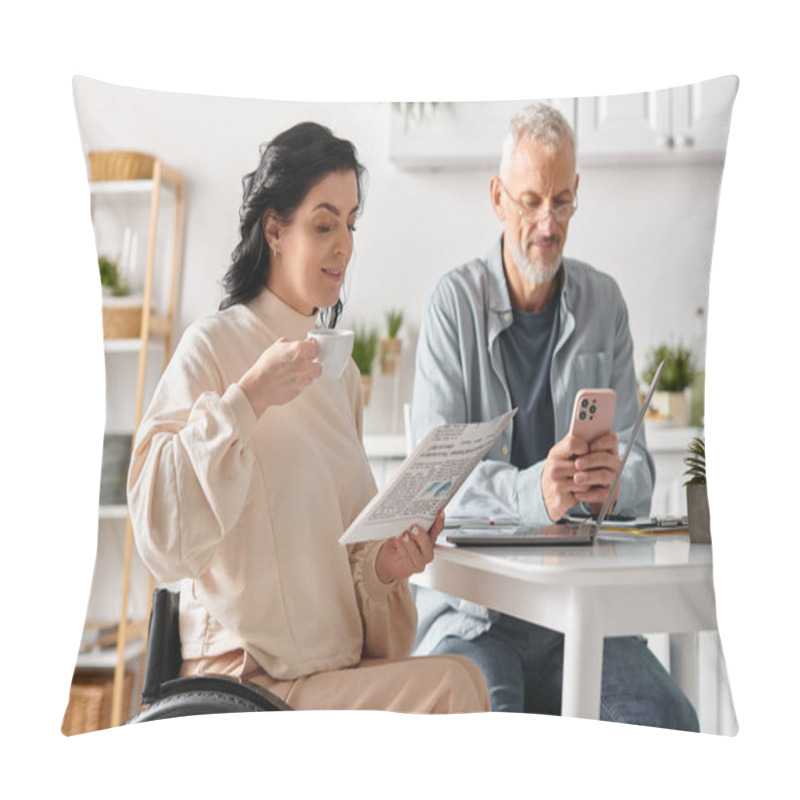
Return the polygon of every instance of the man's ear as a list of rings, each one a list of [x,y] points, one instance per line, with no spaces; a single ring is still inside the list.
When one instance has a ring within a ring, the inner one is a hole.
[[[499,221],[504,222],[506,217],[505,210],[502,203],[502,187],[499,178],[494,175],[490,179],[489,187],[490,195],[490,202],[495,214]]]

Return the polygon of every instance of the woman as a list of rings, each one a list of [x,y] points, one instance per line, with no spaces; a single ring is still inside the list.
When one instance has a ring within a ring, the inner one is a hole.
[[[302,123],[280,134],[263,149],[259,168],[245,178],[239,241],[223,283],[227,293],[218,312],[189,326],[160,382],[138,432],[129,477],[129,502],[137,546],[146,565],[161,583],[182,580],[180,625],[185,674],[225,674],[260,683],[298,709],[379,709],[416,712],[458,712],[490,710],[483,674],[470,661],[457,657],[408,658],[417,621],[406,578],[429,563],[443,520],[440,516],[428,532],[415,528],[394,539],[342,547],[337,540],[377,490],[361,442],[362,405],[360,377],[353,361],[337,381],[319,381],[318,344],[305,338],[319,316],[334,326],[341,309],[340,292],[353,247],[354,224],[361,208],[363,171],[352,145],[316,123]]]

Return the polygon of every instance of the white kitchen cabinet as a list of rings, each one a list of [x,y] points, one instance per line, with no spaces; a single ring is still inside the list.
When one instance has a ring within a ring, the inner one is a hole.
[[[412,170],[437,169],[482,169],[497,170],[503,141],[510,119],[517,110],[534,100],[516,101],[479,101],[429,104],[396,103],[389,106],[389,154],[391,161],[401,168]],[[575,121],[575,100],[546,100],[561,111],[574,127]]]
[[[730,110],[738,89],[738,78],[734,76],[727,76],[700,83],[676,88],[672,90],[673,127],[674,147],[676,152],[724,154],[727,144],[731,111]]]
[[[579,164],[625,163],[635,161],[678,163],[688,160],[722,158],[726,148],[731,106],[739,86],[736,76],[725,76],[695,84],[652,91],[619,95],[545,100],[561,111],[575,130]],[[513,113],[534,100],[482,101],[431,103],[394,103],[389,105],[389,157],[399,168],[411,170],[458,169],[497,169],[504,136]]]
[[[580,162],[591,156],[619,156],[648,153],[665,152],[669,149],[668,137],[671,129],[671,92],[667,90],[620,95],[578,98],[576,141]]]
[[[723,157],[727,142],[731,106],[738,87],[738,79],[734,76],[725,76],[696,84],[653,91],[621,95],[579,98],[577,102],[577,124],[576,133],[579,162],[590,163],[596,160],[620,160],[642,158],[674,160]]]

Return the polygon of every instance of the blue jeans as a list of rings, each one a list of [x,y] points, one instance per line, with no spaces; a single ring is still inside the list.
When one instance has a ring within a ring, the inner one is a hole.
[[[563,665],[563,634],[502,614],[488,631],[472,640],[447,635],[433,650],[433,654],[459,654],[469,657],[482,669],[489,688],[492,710],[560,715]],[[698,732],[698,718],[692,705],[641,637],[607,637],[604,642],[600,716],[602,720]]]

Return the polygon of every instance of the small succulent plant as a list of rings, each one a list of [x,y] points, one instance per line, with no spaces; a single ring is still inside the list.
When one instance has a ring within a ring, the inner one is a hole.
[[[683,461],[688,468],[683,474],[688,477],[684,485],[688,486],[699,485],[706,485],[706,470],[705,447],[704,439],[697,436],[691,440],[688,450],[688,454]]]

